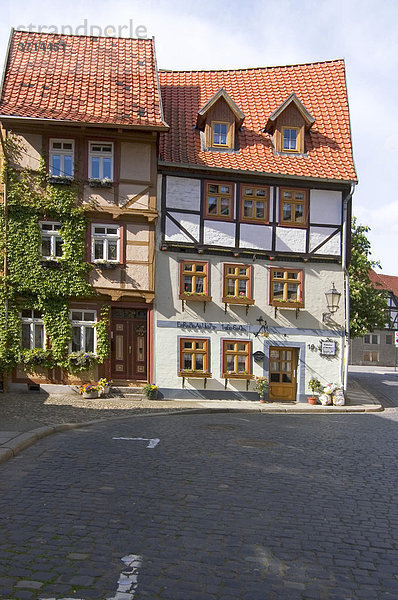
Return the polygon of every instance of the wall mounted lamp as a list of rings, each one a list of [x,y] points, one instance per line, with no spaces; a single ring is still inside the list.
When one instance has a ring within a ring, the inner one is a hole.
[[[334,283],[332,283],[332,288],[327,292],[325,292],[326,299],[328,312],[322,313],[322,321],[325,323],[329,321],[331,316],[338,310],[341,296],[341,293],[336,290]]]

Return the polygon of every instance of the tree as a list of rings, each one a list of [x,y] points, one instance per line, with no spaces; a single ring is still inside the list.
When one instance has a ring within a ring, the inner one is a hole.
[[[357,223],[356,218],[353,218],[351,232],[351,260],[349,268],[350,302],[350,337],[359,337],[377,329],[384,329],[387,321],[387,302],[388,294],[385,290],[376,289],[370,279],[369,274],[370,270],[374,267],[380,266],[379,261],[375,261],[370,258],[371,252],[371,245],[366,235],[370,227],[361,225]]]

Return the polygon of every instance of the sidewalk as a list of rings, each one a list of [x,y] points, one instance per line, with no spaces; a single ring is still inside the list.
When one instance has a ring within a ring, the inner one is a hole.
[[[120,419],[135,416],[182,414],[203,414],[235,412],[246,413],[278,413],[305,414],[358,413],[382,411],[383,407],[375,397],[363,388],[356,381],[350,380],[346,406],[333,406],[311,405],[304,403],[263,403],[250,401],[222,400],[171,400],[165,401],[131,400],[124,398],[114,398],[95,400],[84,400],[81,396],[13,393],[0,395],[0,463],[14,456],[38,440],[54,433],[101,422],[106,419]]]

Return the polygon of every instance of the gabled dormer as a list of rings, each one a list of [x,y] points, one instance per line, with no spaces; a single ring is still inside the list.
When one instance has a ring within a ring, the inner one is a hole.
[[[211,97],[208,101],[198,112],[196,127],[202,132],[203,140],[202,144],[206,149],[219,150],[233,150],[236,146],[236,135],[243,122],[245,116],[234,101],[229,95],[224,88],[220,88],[216,94]]]
[[[292,154],[303,154],[305,151],[305,132],[311,128],[315,120],[296,95],[292,92],[288,97],[272,114],[268,120],[265,130],[273,136],[273,141],[276,152]]]

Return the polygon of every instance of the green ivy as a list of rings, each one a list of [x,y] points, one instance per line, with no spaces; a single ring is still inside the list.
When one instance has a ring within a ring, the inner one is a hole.
[[[18,170],[15,166],[23,151],[15,142],[8,139],[3,179],[7,181],[8,218],[6,225],[3,204],[0,211],[0,259],[4,261],[4,252],[7,251],[7,277],[2,276],[0,283],[0,372],[11,371],[24,356],[31,367],[43,361],[42,353],[27,352],[21,348],[21,326],[19,313],[22,307],[41,311],[46,332],[50,339],[51,351],[46,353],[46,366],[69,368],[68,352],[72,334],[69,303],[71,298],[78,299],[98,297],[94,288],[88,281],[88,273],[91,267],[85,260],[85,237],[88,224],[84,209],[78,202],[78,189],[74,186],[49,184],[43,159],[38,171]],[[45,219],[61,222],[60,235],[63,240],[63,256],[51,261],[43,260],[41,254],[41,233],[39,221]],[[97,326],[97,347],[96,362],[103,362],[109,354],[109,306],[103,306]]]

